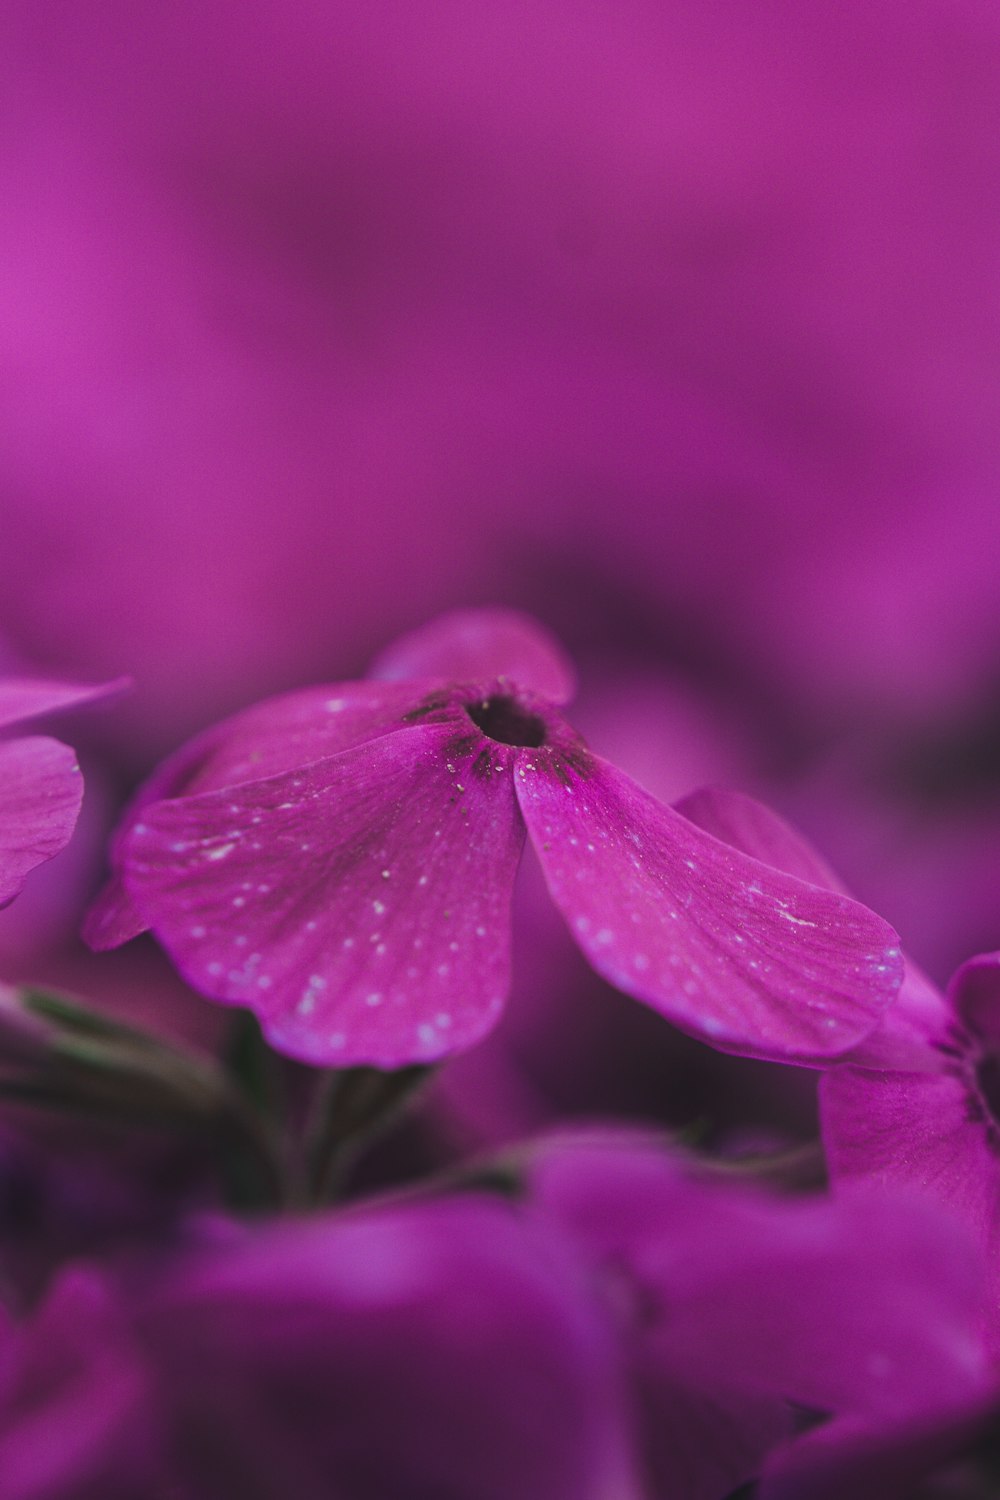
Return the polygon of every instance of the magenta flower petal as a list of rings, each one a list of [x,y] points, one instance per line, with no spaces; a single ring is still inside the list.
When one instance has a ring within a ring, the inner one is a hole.
[[[708,832],[750,856],[809,883],[849,896],[850,892],[811,844],[771,809],[740,792],[710,787],[689,795],[675,804],[676,810]],[[851,1063],[868,1068],[940,1072],[942,1056],[927,1045],[928,1035],[944,1033],[949,1011],[939,991],[909,958],[905,959],[903,980],[896,1001],[885,1011],[878,1026],[849,1054]]]
[[[924,1409],[938,1401],[943,1379],[962,1398],[980,1395],[990,1379],[980,1329],[985,1282],[983,1257],[959,1220],[910,1190],[856,1192],[838,1199],[789,1200],[726,1177],[698,1172],[654,1140],[596,1131],[591,1135],[557,1137],[528,1161],[533,1198],[611,1266],[627,1270],[644,1316],[644,1335],[675,1368],[684,1371],[704,1389],[768,1392],[831,1411],[878,1412]]]
[[[1000,1051],[1000,953],[994,952],[975,956],[962,965],[953,976],[948,987],[948,997],[957,1013],[978,1039],[994,1051]]]
[[[116,875],[106,882],[87,913],[81,926],[81,936],[90,948],[99,952],[115,948],[129,941],[148,929],[148,922],[128,894],[120,878]]]
[[[386,733],[399,725],[400,719],[413,702],[420,686],[346,681],[277,696],[249,708],[204,731],[163,761],[134,797],[112,844],[112,861],[117,873],[124,834],[143,808],[157,801],[262,779],[326,757]],[[116,872],[92,905],[81,930],[85,941],[98,952],[118,946],[144,931],[148,925]]]
[[[648,1491],[635,1479],[631,1437],[614,1334],[570,1245],[510,1206],[469,1195],[446,1201],[315,1217],[247,1231],[228,1226],[213,1246],[151,1266],[110,1291],[101,1317],[67,1298],[65,1273],[39,1312],[26,1319],[6,1370],[0,1357],[0,1451],[4,1500],[134,1500],[138,1495],[208,1500],[286,1496],[304,1500],[645,1500]]]
[[[944,1039],[949,1028],[950,1014],[946,1001],[937,988],[906,956],[904,976],[896,1002],[886,1011],[877,1028],[856,1047],[838,1061],[838,1065],[882,1071],[938,1074],[950,1067],[949,1055],[935,1044]]]
[[[80,1482],[109,1447],[126,1454],[145,1424],[143,1407],[150,1395],[147,1371],[132,1344],[111,1287],[87,1267],[74,1267],[62,1273],[31,1323],[12,1326],[0,1365],[0,1462],[5,1500],[56,1500],[60,1496],[92,1497],[94,1490]]]
[[[214,747],[221,725],[207,731],[179,749],[160,764],[131,800],[122,824],[113,835],[110,846],[113,873],[87,912],[81,927],[81,936],[93,950],[103,951],[117,947],[144,932],[149,924],[130,897],[118,872],[125,835],[146,806],[179,794],[190,784]]]
[[[990,1377],[980,1327],[986,1288],[983,1264],[963,1226],[934,1203],[902,1190],[887,1193],[874,1190],[834,1200],[785,1205],[732,1198],[726,1232],[712,1240],[704,1230],[688,1230],[689,1257],[679,1266],[675,1251],[671,1273],[674,1300],[669,1335],[676,1357],[693,1373],[715,1369],[749,1388],[793,1395],[800,1403],[835,1412],[889,1413],[933,1407],[945,1382],[956,1395],[972,1397],[985,1391]]]
[[[909,1184],[946,1201],[996,1257],[1000,1251],[1000,1185],[995,1142],[996,1129],[983,1102],[977,1100],[971,1069],[967,1078],[958,1073],[873,1072],[847,1066],[830,1071],[822,1080],[820,1095],[825,1149],[834,1179]]]
[[[299,1474],[309,1496],[477,1500],[635,1500],[613,1341],[572,1251],[559,1238],[502,1205],[470,1197],[273,1228],[177,1272],[143,1319],[182,1433],[196,1433],[206,1409],[214,1414],[222,1474],[248,1468],[246,1452],[274,1456],[275,1493],[300,1494],[279,1480]],[[258,1417],[254,1431],[245,1429],[248,1412]]]
[[[550,775],[523,750],[516,780],[518,798],[552,895],[589,962],[615,986],[647,1003],[682,1028],[725,1050],[764,1058],[816,1060],[843,1053],[871,1032],[900,986],[902,963],[895,933],[883,920],[848,898],[801,882],[719,841],[649,795],[622,773],[594,757],[586,775]]]
[[[420,693],[423,683],[396,684],[356,681],[326,684],[272,697],[252,706],[209,728],[162,763],[142,789],[142,803],[256,781],[314,762],[383,735],[397,727]]]
[[[870,1042],[822,1080],[820,1095],[822,1134],[832,1177],[836,1181],[910,1184],[943,1203],[967,1224],[988,1258],[993,1289],[991,1338],[1000,1347],[1000,1164],[1000,1053],[996,1010],[1000,992],[1000,974],[994,953],[970,960],[952,979],[947,998],[928,989],[929,1003],[919,1012],[907,993],[899,1022],[890,1014],[886,1030],[899,1035],[907,1027],[915,1053],[918,1042],[923,1048],[923,1064],[883,1069],[870,1059]]]
[[[660,1359],[637,1357],[633,1378],[636,1383],[635,1403],[644,1418],[642,1455],[651,1483],[651,1500],[667,1495],[672,1500],[717,1500],[723,1496],[743,1493],[742,1485],[760,1470],[763,1458],[790,1432],[792,1414],[781,1399],[728,1389],[719,1381],[710,1393],[700,1389],[681,1369],[665,1372]]]
[[[850,894],[828,864],[809,842],[774,811],[745,794],[733,790],[711,787],[692,792],[674,804],[675,810],[710,834],[753,858],[806,882],[846,895]]]
[[[536,1210],[563,1226],[591,1261],[594,1286],[606,1296],[626,1337],[626,1362],[638,1393],[645,1452],[658,1479],[655,1494],[717,1497],[759,1472],[762,1455],[791,1430],[787,1401],[835,1413],[864,1414],[886,1425],[938,1407],[943,1401],[976,1403],[993,1385],[980,1325],[985,1286],[983,1261],[961,1225],[907,1191],[798,1201],[760,1189],[730,1173],[707,1172],[654,1136],[634,1131],[597,1129],[540,1140],[523,1158],[530,1199]]]
[[[576,676],[572,663],[556,639],[536,621],[514,610],[496,608],[458,611],[441,616],[392,644],[375,662],[370,676],[390,680],[436,678],[452,682],[506,680],[558,704],[568,702],[575,693]]]
[[[808,1432],[792,1443],[777,1448],[764,1465],[759,1485],[759,1500],[913,1500],[932,1500],[950,1495],[967,1500],[988,1500],[991,1489],[980,1489],[968,1467],[964,1467],[956,1489],[944,1478],[940,1485],[934,1481],[935,1470],[961,1459],[978,1438],[988,1438],[990,1420],[996,1416],[996,1399],[956,1400],[948,1390],[941,1390],[937,1409],[885,1423],[846,1417]],[[963,1477],[971,1480],[971,1488],[962,1483]]]
[[[97,685],[76,684],[40,679],[14,678],[0,682],[0,730],[24,721],[120,692],[129,685],[129,679],[123,678]]]
[[[72,836],[82,800],[82,780],[74,752],[65,745],[46,737],[32,736],[0,741],[0,907],[10,901],[20,890],[29,871],[58,853]],[[112,694],[127,686],[127,678],[94,686],[37,679],[15,678],[0,681],[0,730],[55,711]]]
[[[236,787],[151,805],[123,840],[123,879],[129,895],[192,984],[214,998],[252,1008],[277,1048],[316,1064],[396,1066],[435,1059],[471,1045],[495,1023],[508,986],[510,908],[514,876],[524,837],[509,775],[492,775],[449,758],[456,744],[455,723],[412,726],[290,772]]]
[[[75,826],[83,794],[82,780],[74,751],[53,739],[32,736],[0,743],[0,907],[10,901],[20,890],[27,875],[38,865],[55,855],[67,844]]]

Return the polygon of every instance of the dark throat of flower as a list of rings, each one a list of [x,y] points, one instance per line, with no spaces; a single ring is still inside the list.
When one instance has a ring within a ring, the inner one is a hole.
[[[995,1127],[1000,1127],[1000,1054],[989,1052],[980,1057],[975,1066],[975,1078],[978,1091]]]
[[[471,721],[488,737],[497,742],[510,745],[535,748],[543,746],[546,742],[546,727],[542,718],[524,709],[515,698],[506,696],[493,696],[464,706]]]

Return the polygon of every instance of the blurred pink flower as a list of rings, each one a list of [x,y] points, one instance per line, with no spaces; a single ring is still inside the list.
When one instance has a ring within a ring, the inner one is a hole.
[[[221,1233],[214,1248],[165,1258],[123,1287],[107,1275],[81,1268],[66,1272],[37,1316],[7,1332],[0,1370],[0,1452],[6,1500],[129,1500],[137,1494],[175,1493],[191,1500],[294,1494],[300,1500],[353,1500],[447,1495],[457,1500],[600,1500],[608,1494],[642,1500],[633,1480],[612,1330],[588,1296],[582,1270],[566,1245],[502,1204],[469,1197]]]
[[[905,1042],[906,1052],[894,1062],[886,1060],[876,1034],[873,1053],[865,1045],[821,1083],[822,1136],[834,1181],[845,1186],[861,1182],[898,1183],[918,1187],[965,1221],[988,1257],[993,1291],[989,1322],[995,1347],[1000,1348],[1000,1162],[1000,953],[971,958],[953,977],[944,995],[927,984],[916,990],[912,980],[904,985],[898,1006],[885,1018],[884,1031]]]
[[[993,1294],[984,1315],[993,1346],[1000,1349],[997,1292],[1000,1281],[1000,953],[979,955],[960,967],[944,993],[908,961],[898,996],[869,1035],[825,1072],[820,1084],[822,1135],[832,1177],[837,1184],[894,1184],[913,1189],[946,1206],[954,1218],[965,1223],[988,1264]],[[808,843],[771,811],[741,795],[714,790],[687,799],[680,805],[703,826],[765,862],[831,890],[843,890],[840,881]]]
[[[358,1205],[345,1211],[243,1228],[217,1221],[189,1244],[104,1274],[82,1266],[64,1272],[39,1310],[5,1328],[0,1369],[0,1453],[7,1500],[110,1500],[174,1489],[188,1500],[293,1493],[304,1500],[417,1500],[435,1494],[455,1500],[663,1500],[713,1500],[755,1477],[770,1451],[794,1429],[790,1404],[882,1429],[991,1394],[994,1379],[976,1330],[984,1288],[975,1252],[948,1217],[903,1193],[838,1202],[794,1201],[701,1170],[640,1132],[590,1131],[528,1144],[511,1164],[513,1201],[478,1192]]]
[[[27,875],[38,865],[60,852],[69,841],[76,823],[83,795],[82,780],[74,751],[47,736],[20,736],[0,739],[0,907],[8,903],[18,894]],[[0,679],[0,733],[30,720],[108,695],[122,685],[117,683],[92,686],[22,678]]]

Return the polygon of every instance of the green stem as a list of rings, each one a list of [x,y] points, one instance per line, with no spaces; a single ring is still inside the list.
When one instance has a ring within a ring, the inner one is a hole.
[[[389,1126],[398,1113],[407,1105],[434,1069],[416,1065],[393,1072],[364,1067],[323,1075],[317,1087],[304,1139],[302,1191],[305,1203],[316,1205],[331,1202],[338,1195],[346,1175],[358,1154]]]

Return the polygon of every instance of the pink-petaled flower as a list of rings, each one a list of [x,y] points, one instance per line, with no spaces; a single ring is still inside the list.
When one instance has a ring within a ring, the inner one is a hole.
[[[890,1017],[876,1035],[822,1081],[821,1104],[824,1143],[835,1183],[894,1182],[914,1185],[940,1199],[967,1222],[989,1258],[993,1287],[991,1323],[994,1346],[1000,1348],[1000,1311],[995,1294],[1000,1290],[1000,952],[976,956],[960,967],[942,995],[926,982],[916,991],[904,981],[899,1016]],[[882,1033],[905,1040],[912,1055],[886,1067],[876,1042]]]
[[[113,845],[115,878],[91,914],[84,934],[94,947],[111,947],[150,927],[194,987],[220,1001],[250,1006],[276,1048],[315,1064],[398,1066],[437,1059],[473,1044],[495,1024],[509,986],[510,896],[527,831],[554,899],[588,961],[615,985],[723,1050],[765,1057],[812,1059],[843,1053],[870,1032],[897,990],[901,972],[895,934],[883,921],[853,901],[767,867],[705,833],[589,750],[559,711],[573,691],[573,672],[559,647],[533,622],[509,610],[481,610],[447,615],[404,639],[379,658],[371,680],[308,689],[262,703],[205,732],[164,764],[138,794]]]
[[[974,956],[959,968],[943,993],[908,959],[899,998],[868,1037],[826,1072],[820,1084],[822,1135],[834,1184],[844,1188],[868,1184],[893,1184],[932,1196],[965,1223],[988,1260],[993,1286],[990,1339],[1000,1348],[1000,1066],[1000,952]],[[812,848],[769,810],[737,794],[712,791],[685,800],[681,805],[698,822],[743,850],[832,889],[842,889],[838,880]]]
[[[983,1258],[964,1224],[910,1188],[863,1191],[841,1198],[784,1197],[734,1172],[709,1171],[642,1132],[598,1127],[550,1136],[524,1154],[533,1200],[540,1209],[569,1229],[593,1264],[596,1282],[632,1334],[633,1376],[687,1390],[689,1402],[696,1392],[784,1398],[814,1411],[890,1424],[908,1415],[976,1402],[995,1393],[995,1373],[981,1335],[986,1286]],[[676,1458],[691,1434],[673,1434]],[[658,1412],[659,1438],[669,1417]]]
[[[19,736],[0,739],[0,908],[10,902],[22,888],[25,878],[36,866],[53,857],[67,844],[75,826],[84,790],[75,754],[68,746],[46,736]],[[92,686],[24,678],[0,680],[0,735],[28,720],[107,695],[123,684],[117,683]]]
[[[571,1243],[510,1207],[469,1194],[426,1203],[363,1209],[350,1216],[321,1215],[248,1231],[220,1222],[215,1243],[188,1243],[188,1253],[136,1262],[128,1279],[83,1265],[63,1271],[37,1313],[13,1325],[0,1351],[0,1466],[5,1500],[130,1500],[147,1494],[186,1500],[258,1500],[279,1495],[321,1500],[647,1500],[632,1478],[630,1445],[613,1328],[594,1301]]]

